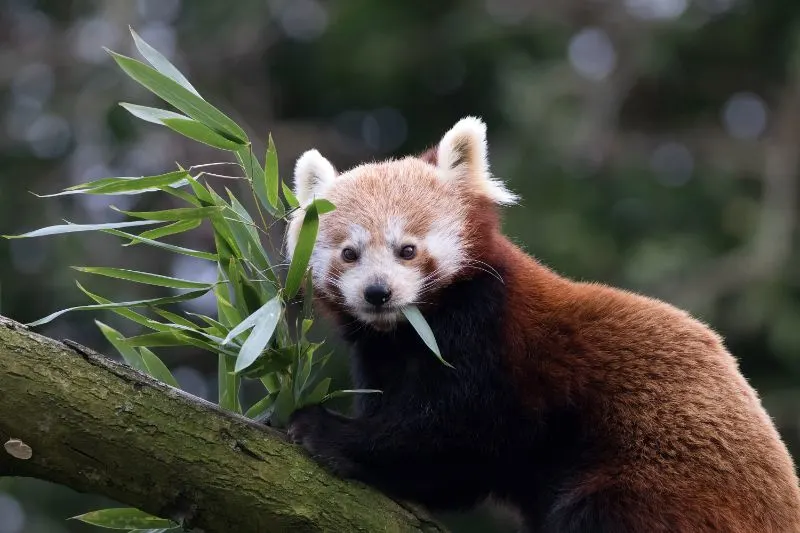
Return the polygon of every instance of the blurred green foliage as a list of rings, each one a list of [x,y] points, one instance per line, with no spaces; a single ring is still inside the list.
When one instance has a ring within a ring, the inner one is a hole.
[[[800,453],[800,265],[797,236],[800,117],[800,6],[796,0],[559,0],[480,0],[428,2],[345,0],[242,0],[234,5],[211,1],[143,0],[120,2],[45,0],[6,0],[0,8],[0,230],[15,234],[66,220],[85,223],[108,222],[107,199],[70,197],[44,202],[26,192],[49,193],[93,178],[158,174],[178,160],[215,162],[214,153],[158,127],[143,125],[116,105],[119,100],[154,105],[156,100],[123,78],[101,46],[130,55],[128,24],[173,61],[206,96],[245,128],[256,144],[263,145],[269,130],[278,146],[280,174],[288,179],[296,155],[313,146],[342,168],[369,159],[424,150],[461,116],[474,113],[487,120],[493,171],[524,197],[522,205],[506,210],[506,232],[542,261],[569,276],[607,282],[663,298],[688,309],[721,332],[795,453]],[[26,322],[86,300],[73,284],[72,264],[114,266],[208,281],[215,275],[189,259],[164,264],[165,255],[142,249],[132,260],[120,254],[112,237],[54,239],[0,242],[0,313]],[[0,479],[0,533],[84,531],[84,526],[63,519],[110,503],[39,482]],[[182,387],[214,401],[215,359],[187,348],[164,357]],[[42,332],[112,352],[89,318],[65,315]],[[100,279],[96,291],[120,301],[154,297],[156,293]],[[167,209],[175,206],[161,198],[137,203],[117,196],[110,201],[122,209]],[[195,231],[175,243],[201,250],[213,247],[212,232]],[[455,517],[454,532],[491,531],[484,518]],[[127,336],[140,333],[110,314],[98,317]],[[339,350],[339,386],[346,380],[345,353]],[[283,228],[275,226],[270,237],[279,245]],[[331,330],[316,332],[333,340]]]

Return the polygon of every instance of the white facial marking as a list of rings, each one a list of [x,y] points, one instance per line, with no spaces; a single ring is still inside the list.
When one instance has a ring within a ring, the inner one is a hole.
[[[424,240],[424,244],[429,254],[435,259],[437,266],[437,277],[445,278],[455,275],[463,265],[465,258],[460,230],[464,223],[453,217],[445,219],[438,219],[434,222]]]
[[[351,224],[349,228],[349,240],[348,244],[355,247],[360,250],[366,248],[371,239],[371,235],[367,229],[357,224]]]
[[[386,241],[390,247],[396,247],[400,245],[403,239],[404,235],[405,221],[400,217],[391,217],[388,222],[385,233],[385,237]]]

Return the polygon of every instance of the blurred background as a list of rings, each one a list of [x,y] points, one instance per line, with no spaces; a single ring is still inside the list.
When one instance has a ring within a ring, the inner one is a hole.
[[[119,219],[107,206],[131,207],[131,197],[77,196],[40,200],[28,192],[51,193],[94,178],[159,174],[182,164],[219,161],[221,156],[166,130],[130,117],[117,102],[163,105],[118,69],[102,47],[135,56],[128,24],[173,61],[205,97],[241,124],[261,143],[271,131],[277,145],[283,178],[289,179],[294,158],[314,146],[341,168],[365,160],[420,151],[433,144],[461,116],[477,113],[487,121],[493,170],[525,199],[506,211],[506,231],[531,253],[567,276],[606,282],[659,297],[686,308],[722,333],[795,454],[800,453],[800,254],[797,235],[800,134],[800,2],[789,0],[478,0],[461,1],[357,0],[122,1],[4,0],[0,4],[0,233],[11,234],[61,222],[105,222]],[[64,307],[86,303],[69,265],[122,266],[199,279],[215,276],[204,265],[142,247],[122,251],[117,241],[89,234],[0,242],[0,314],[27,322]],[[78,532],[94,530],[65,518],[113,503],[35,480],[0,479],[0,533]],[[216,358],[203,352],[163,352],[185,390],[215,401]],[[112,354],[93,322],[94,317],[125,330],[115,316],[73,313],[40,329],[46,335],[74,340]],[[502,523],[480,512],[466,517],[446,517],[455,532],[509,531]],[[116,300],[148,298],[142,289],[97,278],[89,281],[91,290]],[[209,234],[195,230],[179,242],[199,249],[212,245]],[[147,197],[135,207],[150,208],[169,199]]]

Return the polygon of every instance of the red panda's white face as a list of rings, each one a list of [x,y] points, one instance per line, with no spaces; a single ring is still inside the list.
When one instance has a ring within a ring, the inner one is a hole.
[[[435,297],[435,292],[455,279],[465,269],[475,265],[471,252],[478,237],[470,228],[472,211],[478,205],[514,203],[516,197],[490,176],[486,154],[485,125],[479,119],[468,117],[458,122],[440,141],[433,164],[417,157],[361,165],[341,174],[314,149],[299,157],[295,172],[295,193],[303,207],[316,198],[329,199],[337,210],[321,215],[319,232],[311,261],[315,291],[329,302],[361,321],[379,329],[388,329],[401,319],[403,306],[426,303]],[[287,252],[290,257],[296,245],[304,213],[301,208],[292,215],[287,232]]]

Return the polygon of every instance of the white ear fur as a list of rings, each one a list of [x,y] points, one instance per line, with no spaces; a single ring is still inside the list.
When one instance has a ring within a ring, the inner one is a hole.
[[[295,167],[294,182],[294,192],[301,206],[305,207],[314,197],[321,197],[332,184],[337,174],[333,165],[316,150],[312,149],[305,152],[298,159]]]
[[[514,204],[519,197],[507,189],[504,184],[491,176],[488,160],[488,150],[486,136],[486,125],[480,118],[469,116],[457,122],[442,138],[437,149],[437,165],[441,172],[443,179],[465,181],[478,192],[482,193],[498,204]]]

